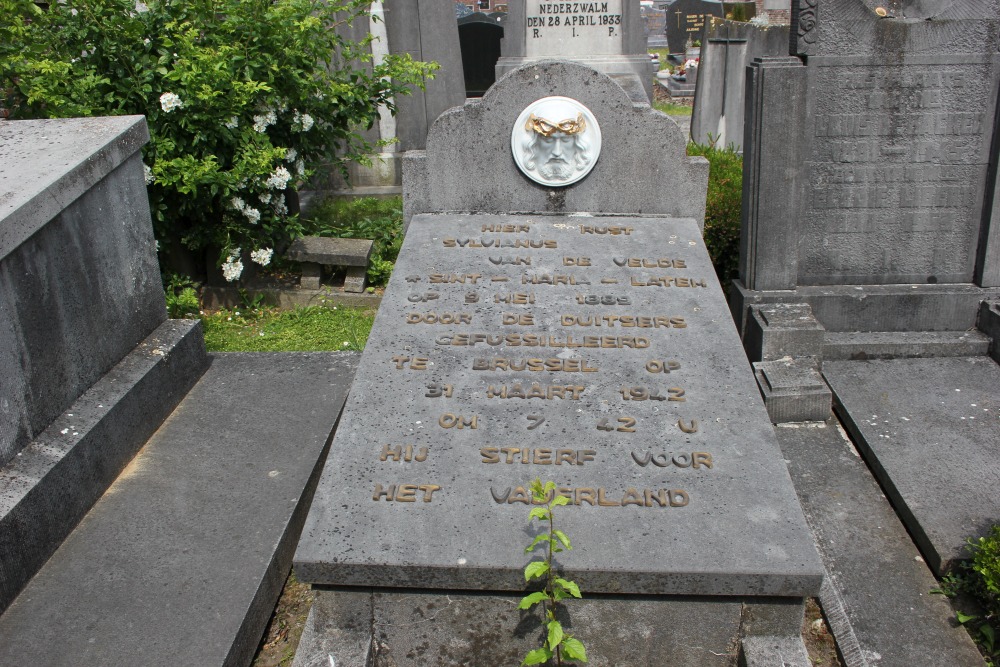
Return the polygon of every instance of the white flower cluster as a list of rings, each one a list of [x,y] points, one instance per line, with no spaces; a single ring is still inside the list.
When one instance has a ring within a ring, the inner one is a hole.
[[[286,151],[285,158],[284,158],[286,162],[291,163],[295,161],[298,155],[297,150],[293,148],[287,148]]]
[[[260,201],[264,204],[268,204],[271,202],[272,196],[270,192],[266,192],[258,196]]]
[[[239,257],[241,252],[241,248],[234,248],[229,251],[229,255],[227,259],[223,264],[221,268],[223,273],[223,276],[227,282],[232,282],[238,279],[242,273],[244,267]]]
[[[180,108],[184,106],[183,102],[178,95],[171,92],[166,92],[161,95],[159,99],[162,110],[166,113],[170,113],[175,109]]]
[[[765,13],[765,14],[756,15],[749,20],[749,23],[759,26],[766,26],[770,25],[770,19],[769,15]]]
[[[253,127],[256,132],[260,133],[264,133],[268,126],[275,124],[277,120],[276,112],[273,110],[269,110],[265,113],[260,115],[256,115],[253,117],[254,123]]]
[[[286,215],[288,212],[288,210],[283,193],[276,194],[276,196],[272,205],[272,209],[279,215]]]
[[[297,175],[301,176],[305,176],[305,167],[304,160],[298,159],[295,163],[295,167]]]
[[[263,248],[251,252],[251,260],[262,266],[267,266],[271,261],[273,254],[273,249],[269,248]]]
[[[150,167],[144,163],[143,164],[144,177],[146,185],[152,184],[155,180],[155,176],[154,176]]]
[[[239,125],[239,119],[237,116],[233,116],[224,124],[226,128],[231,129],[236,129]]]
[[[293,123],[301,126],[301,132],[308,132],[313,126],[315,121],[308,113],[302,114],[296,110],[293,117]]]
[[[269,189],[276,190],[284,190],[292,177],[289,171],[284,166],[278,166],[275,170],[268,178],[265,184]]]
[[[234,209],[244,214],[251,224],[256,224],[259,222],[261,215],[259,210],[248,205],[239,197],[235,197],[231,200],[231,204]]]

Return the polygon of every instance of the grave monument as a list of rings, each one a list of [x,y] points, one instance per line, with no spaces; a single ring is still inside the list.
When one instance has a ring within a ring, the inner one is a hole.
[[[745,660],[806,660],[799,635],[803,598],[819,592],[821,566],[701,237],[707,164],[686,154],[685,139],[672,119],[630,99],[612,77],[578,63],[544,60],[508,72],[483,98],[440,116],[428,136],[427,150],[406,155],[403,192],[410,227],[369,340],[295,557],[298,577],[314,586],[316,599],[295,665],[423,664],[516,664],[541,635],[537,616],[517,610],[530,540],[528,483],[536,477],[553,481],[569,501],[558,520],[576,548],[558,556],[558,568],[580,585],[587,599],[567,607],[565,623],[584,641],[594,662],[731,665],[735,645]],[[646,189],[668,175],[689,185],[648,208],[628,197],[631,180]],[[481,148],[466,160],[470,140]]]
[[[580,62],[619,79],[635,100],[652,100],[652,73],[639,3],[626,0],[609,0],[598,2],[547,2],[539,0],[514,0],[509,3],[504,38],[501,44],[501,57],[497,64],[497,78],[526,63],[555,58]]]

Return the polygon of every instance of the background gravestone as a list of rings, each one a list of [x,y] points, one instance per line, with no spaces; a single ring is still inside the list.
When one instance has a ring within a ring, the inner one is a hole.
[[[911,3],[881,19],[868,3],[857,0],[800,1],[794,4],[790,39],[793,57],[757,59],[749,70],[745,143],[743,227],[740,280],[733,303],[734,315],[742,322],[749,304],[772,301],[807,302],[828,331],[964,330],[975,326],[978,303],[1000,283],[1000,201],[996,196],[996,107],[1000,75],[998,2],[991,0],[938,4],[933,12],[920,12]]]
[[[722,1],[706,0],[673,0],[675,1],[665,6],[666,17],[665,26],[668,47],[671,54],[683,54],[688,41],[701,40],[703,28],[711,17],[722,18],[726,15]]]
[[[481,97],[496,80],[496,64],[500,57],[500,47],[504,32],[505,13],[486,14],[476,11],[458,19],[458,31],[461,50],[466,93],[466,97]]]
[[[787,25],[758,26],[747,22],[711,18],[703,34],[691,126],[691,140],[703,144],[713,143],[720,148],[732,145],[738,152],[743,150],[746,67],[756,58],[764,56],[781,56],[788,50],[789,29]]]
[[[605,0],[600,2],[556,3],[537,0],[514,0],[508,4],[509,12],[502,47],[502,56],[497,65],[497,78],[526,63],[554,59],[567,59],[582,63],[614,77],[630,77],[635,80],[626,86],[633,93],[633,99],[649,101],[652,97],[652,71],[647,50],[646,37],[639,4],[628,0]]]
[[[396,143],[386,146],[374,157],[370,166],[353,163],[348,164],[348,182],[338,173],[330,174],[326,183],[316,183],[318,189],[342,190],[350,187],[360,194],[381,188],[398,193],[401,182],[401,152],[423,148],[428,129],[438,115],[448,108],[465,103],[465,90],[462,63],[454,5],[434,0],[409,0],[403,2],[375,0],[371,7],[372,18],[363,17],[340,28],[350,40],[361,41],[370,33],[377,38],[371,43],[373,59],[377,61],[386,55],[407,53],[417,60],[437,62],[441,66],[432,79],[427,80],[425,90],[413,88],[410,95],[395,98],[397,112],[394,117],[382,109],[379,123],[361,134],[370,141],[398,139]]]

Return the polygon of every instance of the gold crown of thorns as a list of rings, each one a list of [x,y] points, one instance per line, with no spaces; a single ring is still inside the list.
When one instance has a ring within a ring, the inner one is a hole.
[[[525,126],[525,131],[533,131],[545,137],[549,137],[556,132],[561,132],[567,135],[570,135],[582,132],[586,129],[586,122],[582,112],[574,119],[567,119],[554,123],[550,121],[531,114]]]

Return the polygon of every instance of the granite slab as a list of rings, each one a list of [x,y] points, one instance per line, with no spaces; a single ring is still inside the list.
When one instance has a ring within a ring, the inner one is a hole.
[[[1000,367],[989,357],[969,357],[826,362],[822,371],[834,393],[835,406],[840,417],[933,570],[939,575],[963,556],[965,539],[985,533],[991,525],[1000,522],[1000,407]]]
[[[186,665],[211,666],[249,665],[290,567],[291,555],[334,427],[358,361],[355,353],[235,353],[212,355],[212,365],[179,406],[0,618],[0,663],[6,667],[142,665],[146,667]]]
[[[296,555],[297,576],[314,584],[514,591],[524,589],[523,568],[533,555],[522,552],[537,530],[529,524],[528,484],[536,477],[554,481],[572,504],[560,509],[558,523],[577,547],[557,559],[585,591],[607,593],[804,596],[819,592],[822,568],[696,222],[689,219],[441,214],[415,216],[384,297]]]

